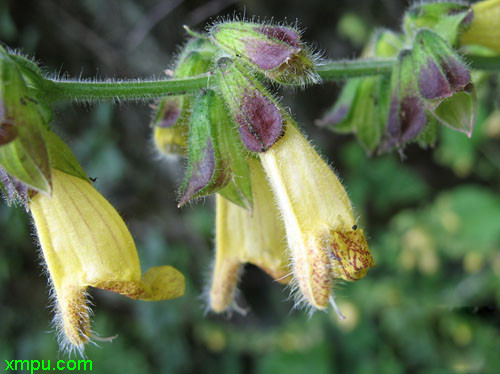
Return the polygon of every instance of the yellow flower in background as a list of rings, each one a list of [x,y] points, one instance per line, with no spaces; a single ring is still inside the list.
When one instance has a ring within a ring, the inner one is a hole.
[[[221,312],[232,308],[238,311],[238,307],[233,301],[241,266],[246,263],[251,263],[261,268],[276,280],[282,283],[288,283],[290,270],[285,237],[285,230],[274,202],[273,196],[259,160],[250,158],[248,161],[250,168],[253,199],[253,208],[251,212],[236,205],[217,194],[216,200],[216,255],[209,297],[209,307],[215,312]]]
[[[466,31],[461,36],[460,40],[462,44],[469,45],[481,45],[489,48],[500,54],[500,0],[488,0],[478,2],[472,5],[473,13],[473,17],[470,25]]]
[[[259,154],[279,207],[284,223],[293,269],[294,278],[305,302],[315,308],[325,309],[330,301],[341,317],[332,296],[333,278],[339,278],[349,281],[354,281],[364,277],[368,269],[375,265],[369,250],[362,230],[357,226],[352,207],[346,192],[335,174],[316,152],[296,127],[289,117],[284,136],[265,152]]]
[[[82,353],[84,345],[92,339],[88,304],[86,300],[86,288],[90,286],[112,291],[136,299],[151,301],[169,299],[183,295],[185,286],[184,276],[171,266],[152,267],[142,277],[139,260],[134,241],[123,220],[106,199],[95,190],[89,182],[53,168],[53,190],[52,197],[39,193],[30,200],[29,207],[34,220],[43,253],[54,289],[57,313],[55,322],[60,331],[62,346],[70,350],[75,349]]]
[[[185,153],[187,146],[187,142],[186,135],[182,128],[172,127],[164,127],[156,126],[154,129],[154,144],[157,150],[161,155],[166,156],[171,156],[182,155]]]

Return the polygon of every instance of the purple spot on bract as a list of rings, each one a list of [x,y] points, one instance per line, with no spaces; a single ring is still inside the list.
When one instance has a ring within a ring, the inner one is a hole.
[[[17,136],[18,134],[18,130],[16,126],[8,120],[3,120],[0,124],[0,146],[9,143],[14,140]]]
[[[215,171],[215,157],[212,142],[209,140],[203,152],[202,158],[194,163],[191,167],[189,180],[185,189],[181,197],[178,205],[179,207],[183,205],[192,198],[210,183]]]
[[[421,101],[418,97],[412,96],[404,97],[400,104],[400,114],[399,112],[401,135],[401,141],[406,142],[416,137],[423,128],[426,122],[426,117],[425,110]]]
[[[452,57],[447,58],[442,60],[441,65],[444,72],[453,92],[461,91],[469,83],[471,78],[469,70],[462,63],[456,59]]]
[[[274,38],[279,40],[282,42],[294,47],[299,47],[299,36],[297,32],[293,30],[287,28],[276,26],[260,26],[256,28],[256,31],[261,33],[271,38]]]
[[[422,95],[425,99],[432,99],[446,97],[451,95],[452,93],[450,86],[446,78],[433,60],[429,58],[426,65],[422,67],[420,71],[419,78],[419,85],[420,91]]]
[[[462,5],[458,5],[458,3],[455,8],[449,9],[447,13],[449,14],[447,15],[456,15],[458,14],[467,12],[469,10],[469,6]]]
[[[462,21],[460,25],[460,26],[465,27],[471,26],[470,25],[474,17],[474,13],[472,9],[471,8],[467,15]]]
[[[239,131],[243,142],[248,149],[255,152],[261,152],[265,151],[271,147],[281,135],[283,121],[279,108],[270,100],[257,90],[250,92],[248,91],[243,95],[240,107],[240,112],[236,115],[236,119],[239,125]]]
[[[329,112],[322,118],[316,122],[319,126],[335,126],[345,118],[349,110],[349,106],[347,105],[340,105],[339,107]]]
[[[170,101],[165,104],[164,112],[163,115],[162,120],[157,123],[157,126],[164,128],[174,126],[177,121],[180,115],[180,107],[179,102],[180,101],[176,100],[174,101]]]
[[[387,129],[387,138],[383,147],[381,148],[384,150],[388,150],[399,144],[406,142],[416,137],[424,127],[427,118],[425,112],[425,110],[421,101],[418,97],[412,96],[405,97],[400,101],[398,101],[397,97],[393,96],[390,107]]]
[[[398,139],[400,135],[400,131],[399,110],[399,102],[396,96],[393,96],[391,100],[390,108],[388,118],[387,132],[391,139]]]
[[[278,67],[288,60],[296,53],[300,52],[300,48],[291,47],[284,44],[253,38],[246,38],[244,42],[245,44],[246,53],[251,62],[255,64],[260,68],[264,70],[270,70]]]

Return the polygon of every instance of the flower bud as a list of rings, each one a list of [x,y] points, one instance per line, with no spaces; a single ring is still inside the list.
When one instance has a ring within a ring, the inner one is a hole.
[[[442,36],[445,40],[451,44],[455,44],[457,37],[462,31],[468,27],[473,17],[472,11],[470,6],[461,2],[455,1],[440,1],[438,2],[419,2],[410,7],[404,18],[403,24],[406,32],[411,38],[422,29],[432,30]]]
[[[335,277],[350,281],[361,279],[375,264],[369,250],[362,230],[357,226],[352,207],[346,192],[334,173],[315,151],[295,126],[291,119],[287,117],[287,125],[284,137],[267,151],[259,155],[277,201],[280,212],[283,218],[292,262],[294,276],[305,302],[315,308],[324,309],[330,300]]]
[[[39,110],[39,104],[31,94],[17,65],[2,48],[0,52],[0,166],[12,177],[29,188],[49,194],[51,190],[51,171],[48,153],[43,134],[43,129],[46,125],[43,117]]]
[[[451,128],[465,133],[470,136],[474,126],[476,113],[477,101],[469,69],[454,50],[449,46],[447,42],[434,32],[427,30],[421,30],[417,35],[414,42],[414,55],[415,67],[418,77],[420,93],[425,100],[426,106],[441,122]]]
[[[184,95],[180,96],[168,96],[158,102],[158,108],[152,123],[154,130],[154,140],[157,150],[162,154],[166,155],[179,154],[184,155],[188,144],[188,124],[190,119],[192,108],[192,99],[191,95]],[[211,66],[215,51],[215,47],[208,41],[203,39],[195,38],[188,41],[179,56],[173,76],[177,78],[184,78],[199,75],[207,72]]]
[[[449,97],[455,93],[462,90],[471,83],[471,77],[468,67],[461,60],[457,53],[437,34],[428,30],[421,30],[417,35],[414,42],[414,58],[416,71],[418,75],[419,86],[422,97],[429,100],[438,99]]]
[[[316,63],[313,54],[300,39],[300,34],[295,28],[276,25],[265,25],[249,22],[224,22],[212,26],[209,31],[211,40],[220,48],[234,57],[244,61],[263,74],[269,79],[285,85],[301,85],[318,82],[320,79],[316,71]]]
[[[276,280],[282,283],[288,283],[289,262],[286,245],[284,240],[285,231],[275,204],[271,190],[259,160],[249,158],[254,206],[251,212],[240,207],[217,195],[216,220],[216,254],[209,296],[209,303],[210,309],[217,313],[222,312],[232,307],[237,308],[233,301],[241,266],[248,262],[258,266]]]
[[[396,56],[403,47],[404,45],[404,35],[400,33],[396,33],[390,30],[384,30],[386,29],[377,31],[375,36],[374,51],[374,56],[381,58],[388,58]]]
[[[500,54],[500,0],[487,0],[477,2],[472,5],[473,16],[469,26],[459,39],[462,45],[479,45],[487,47]]]
[[[254,152],[264,152],[272,146],[282,134],[283,116],[282,112],[276,101],[272,96],[254,77],[243,74],[239,67],[233,60],[223,57],[217,61],[216,77],[219,89],[221,94],[234,122],[238,125],[238,129],[242,140],[247,149]]]
[[[91,340],[89,308],[86,298],[86,288],[91,286],[119,293],[135,299],[148,300],[161,300],[181,296],[184,292],[184,277],[171,266],[153,267],[142,276],[138,257],[134,242],[124,222],[113,208],[92,186],[88,181],[53,168],[53,186],[52,197],[38,193],[31,200],[29,204],[47,267],[54,290],[57,314],[55,321],[61,333],[61,343],[64,348],[76,349],[82,353],[84,344]]]
[[[192,99],[182,96],[170,96],[160,101],[153,124],[154,130],[154,142],[156,147],[160,154],[167,155],[179,154],[184,155],[187,147],[188,139],[188,127],[186,122],[189,120],[190,110],[191,102],[187,103]]]
[[[398,61],[393,70],[391,77],[390,100],[385,137],[385,141],[381,148],[384,151],[392,148],[395,146],[401,146],[405,143],[416,138],[423,129],[427,121],[424,105],[419,93],[414,71],[413,57],[411,50],[402,50],[398,57]]]

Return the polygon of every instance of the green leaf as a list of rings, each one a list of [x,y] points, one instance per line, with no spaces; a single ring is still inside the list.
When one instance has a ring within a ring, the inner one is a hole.
[[[2,120],[13,124],[17,132],[17,137],[9,143],[0,146],[0,165],[12,176],[35,190],[51,194],[51,170],[48,151],[46,146],[42,128],[45,124],[42,116],[38,110],[36,100],[29,96],[27,88],[17,66],[7,56],[0,59],[0,68],[2,99],[2,103],[4,111]]]
[[[217,97],[214,102],[211,112],[211,121],[217,124],[216,128],[219,148],[221,156],[224,162],[231,174],[231,178],[227,186],[217,192],[232,202],[246,209],[251,209],[252,205],[252,194],[250,173],[248,165],[246,161],[247,152],[237,130],[237,126],[231,120],[229,116],[222,100]]]
[[[82,179],[88,181],[89,179],[85,172],[70,149],[63,140],[51,131],[45,131],[45,138],[50,157],[51,167]]]

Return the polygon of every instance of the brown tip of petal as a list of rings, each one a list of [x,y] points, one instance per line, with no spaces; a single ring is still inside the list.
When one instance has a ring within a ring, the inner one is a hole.
[[[160,267],[153,267],[148,270],[140,280],[136,281],[105,281],[99,282],[93,285],[95,287],[121,294],[133,299],[137,299],[145,301],[153,301],[164,300],[179,297],[183,295],[185,291],[185,280],[183,274],[171,266],[162,266]]]
[[[61,336],[62,346],[70,350],[75,349],[82,351],[84,346],[90,339],[90,322],[89,309],[86,302],[84,289],[75,286],[73,287],[69,286],[62,289],[61,294],[57,294],[57,302],[58,312],[56,316],[56,322],[64,336]]]
[[[330,273],[330,261],[323,244],[319,245],[318,240],[312,237],[309,244],[305,249],[304,257],[299,254],[292,256],[294,260],[293,265],[294,271],[294,275],[298,283],[300,289],[307,302],[314,307],[318,309],[325,309],[328,305],[331,293],[333,283]]]
[[[241,265],[239,261],[229,260],[227,259],[216,265],[209,294],[209,301],[210,309],[216,313],[220,313],[226,311],[233,303],[235,293],[238,280],[238,273]]]
[[[353,231],[343,232],[333,232],[333,237],[330,245],[332,258],[332,266],[333,276],[337,278],[341,278],[348,281],[355,281],[364,277],[369,269],[375,266],[375,262],[370,252],[362,230],[358,229]]]

